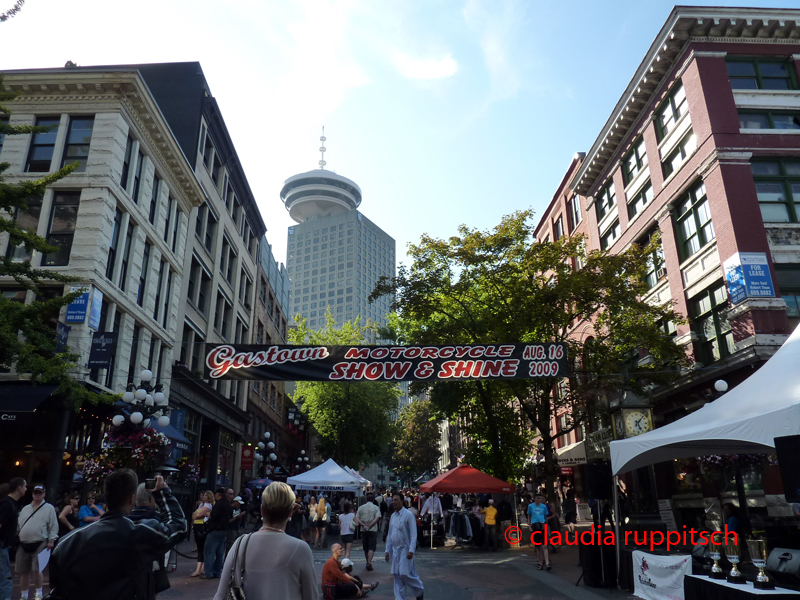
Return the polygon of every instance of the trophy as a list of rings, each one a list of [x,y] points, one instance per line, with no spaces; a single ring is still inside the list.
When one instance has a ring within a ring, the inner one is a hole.
[[[776,589],[764,571],[767,563],[767,550],[766,541],[762,539],[752,539],[747,541],[748,548],[753,565],[760,569],[754,585],[755,589],[769,590]]]
[[[743,584],[747,581],[738,569],[738,564],[740,561],[739,548],[737,543],[729,543],[725,539],[725,554],[727,558],[731,563],[733,567],[730,573],[727,577],[727,582],[737,584]]]
[[[714,532],[711,537],[709,548],[709,553],[714,562],[714,563],[711,569],[710,577],[713,579],[725,579],[725,575],[722,568],[719,566],[718,562],[721,558],[722,532]]]

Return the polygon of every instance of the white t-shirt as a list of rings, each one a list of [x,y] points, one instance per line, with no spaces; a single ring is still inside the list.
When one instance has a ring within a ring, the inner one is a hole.
[[[340,531],[340,535],[349,535],[353,533],[352,528],[352,524],[355,514],[351,512],[352,513],[342,514],[339,517]]]

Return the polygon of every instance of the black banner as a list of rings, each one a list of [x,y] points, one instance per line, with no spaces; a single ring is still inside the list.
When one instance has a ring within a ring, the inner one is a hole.
[[[90,354],[88,364],[88,368],[106,368],[110,367],[112,363],[114,350],[116,346],[117,333],[113,332],[94,332],[92,337]]]
[[[433,381],[494,379],[561,378],[569,375],[565,343],[542,343],[538,344],[508,344],[429,346],[321,346],[207,345],[204,377],[212,379],[243,379],[297,381]]]
[[[56,338],[57,344],[55,352],[58,353],[64,351],[67,345],[68,341],[69,332],[71,331],[71,327],[59,321],[58,320],[57,325]]]

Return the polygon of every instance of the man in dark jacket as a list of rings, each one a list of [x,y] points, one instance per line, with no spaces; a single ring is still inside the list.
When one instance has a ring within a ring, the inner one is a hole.
[[[53,553],[49,564],[52,593],[56,600],[155,600],[152,566],[155,560],[162,560],[166,552],[178,543],[187,526],[186,520],[178,502],[161,476],[157,477],[153,494],[161,519],[144,519],[136,524],[128,518],[136,503],[138,480],[136,473],[129,469],[119,469],[106,478],[104,489],[108,510],[98,521],[71,532],[62,539]]]
[[[220,578],[224,562],[226,538],[232,516],[232,508],[226,498],[227,488],[221,487],[216,490],[215,496],[216,501],[206,524],[207,533],[204,556],[205,560],[205,575],[201,577],[207,579]]]
[[[12,575],[10,564],[9,548],[12,544],[18,528],[18,516],[20,509],[18,502],[25,494],[28,487],[24,478],[12,478],[9,483],[9,491],[7,496],[0,501],[0,600],[10,600],[12,593]]]

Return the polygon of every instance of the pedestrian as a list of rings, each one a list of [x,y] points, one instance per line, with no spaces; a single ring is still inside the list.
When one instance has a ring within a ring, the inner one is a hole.
[[[76,492],[70,492],[65,497],[64,502],[64,506],[58,517],[59,525],[59,539],[71,531],[78,528],[80,525],[79,516],[79,505],[80,495]]]
[[[353,527],[353,521],[355,517],[355,514],[351,512],[351,506],[350,502],[345,502],[343,505],[343,513],[339,515],[340,538],[344,548],[344,557],[349,559],[354,537]]]
[[[161,521],[161,514],[156,508],[155,500],[150,490],[146,490],[146,483],[140,483],[137,489],[136,505],[127,517],[135,523],[151,521],[154,520]],[[154,592],[157,594],[167,589],[169,589],[170,585],[166,570],[166,555],[152,563],[152,569],[154,585]]]
[[[196,549],[197,553],[197,565],[195,570],[189,577],[198,577],[204,575],[205,545],[207,534],[206,522],[208,522],[214,503],[214,494],[208,490],[200,494],[200,501],[192,516],[192,529],[195,536]]]
[[[367,494],[367,502],[359,508],[356,514],[355,519],[356,524],[362,527],[362,544],[366,560],[366,568],[369,572],[373,570],[372,562],[377,546],[378,524],[381,519],[380,510],[373,501],[375,496],[371,492]]]
[[[227,491],[223,486],[215,491],[215,503],[206,523],[207,531],[204,553],[204,562],[208,569],[201,578],[205,579],[220,578],[225,558],[225,546],[232,513],[232,509],[226,497]]]
[[[443,507],[441,501],[436,494],[426,493],[425,496],[425,501],[420,512],[420,516],[424,516],[429,513],[432,517],[434,524],[435,524],[444,516]]]
[[[237,496],[232,499],[231,504],[232,517],[230,521],[227,539],[227,551],[231,548],[236,539],[241,535],[242,523],[246,513],[243,509],[241,496]],[[228,496],[232,495],[233,490],[229,489],[228,492]]]
[[[545,498],[542,493],[538,492],[534,495],[534,501],[528,505],[527,512],[528,523],[531,534],[531,540],[536,547],[536,551],[538,559],[538,570],[542,570],[546,566],[547,571],[551,571],[552,567],[550,561],[549,553],[547,545],[547,540],[542,539],[545,535],[544,530],[544,526],[547,520],[548,512],[546,505],[544,504]],[[537,543],[534,535],[537,531],[540,535]]]
[[[317,505],[315,511],[315,520],[314,522],[316,529],[315,545],[318,549],[320,547],[327,548],[326,540],[327,528],[330,518],[330,506],[327,502],[324,497],[321,497]]]
[[[394,511],[393,502],[390,501],[388,504],[387,509],[384,516],[384,522],[383,537],[382,541],[386,542],[388,535],[390,519]]]
[[[231,584],[240,584],[239,575],[233,573],[233,562],[237,561],[237,571],[245,570],[244,589],[247,600],[319,600],[319,589],[314,569],[313,553],[308,545],[297,539],[285,534],[286,526],[291,515],[296,498],[290,487],[283,482],[273,482],[264,491],[261,498],[261,510],[264,525],[257,531],[239,538],[226,559],[221,578],[214,600],[227,600]]]
[[[0,502],[0,600],[10,600],[12,592],[12,575],[10,564],[9,548],[13,543],[18,528],[19,500],[26,494],[27,486],[25,478],[12,478],[8,483],[6,496]]]
[[[404,498],[400,492],[394,494],[392,499],[394,511],[391,518],[387,537],[385,558],[386,562],[391,562],[391,572],[394,577],[394,590],[396,600],[406,600],[410,597],[406,593],[411,592],[411,598],[423,599],[424,586],[415,571],[414,554],[416,546],[416,522],[412,514],[404,505]]]
[[[46,548],[52,550],[58,535],[58,520],[54,506],[45,501],[45,489],[43,485],[35,485],[33,489],[33,501],[21,510],[18,517],[18,534],[20,543],[16,554],[15,565],[15,571],[20,576],[21,598],[27,600],[32,578],[35,589],[35,600],[41,600],[43,596],[42,588],[43,584],[43,577],[39,567],[38,555]]]
[[[575,531],[577,520],[577,503],[575,497],[574,489],[570,488],[566,492],[565,499],[563,504],[564,512],[564,521],[570,533]]]
[[[488,506],[480,511],[484,516],[485,521],[484,528],[484,542],[483,546],[484,550],[497,552],[498,550],[496,532],[497,534],[497,510],[493,505],[493,499],[488,499]]]
[[[176,545],[186,531],[187,523],[179,503],[161,476],[156,477],[154,489],[148,490],[153,496],[161,519],[145,519],[135,524],[129,517],[136,503],[139,477],[131,469],[120,469],[105,477],[104,494],[108,509],[99,520],[69,533],[53,552],[49,565],[51,596],[59,600],[94,600],[123,599],[154,600],[153,562],[163,560],[164,555]]]
[[[79,515],[80,527],[83,527],[91,523],[98,521],[103,515],[105,511],[101,507],[96,505],[96,494],[92,491],[87,498],[87,504],[82,506],[79,511]]]
[[[356,598],[363,595],[356,578],[343,572],[341,563],[344,552],[342,545],[337,543],[331,546],[331,557],[326,561],[322,571],[322,588],[323,600],[334,600]]]
[[[360,577],[352,573],[354,565],[353,561],[347,558],[343,558],[340,563],[343,573],[352,577],[356,581],[354,582],[362,592],[362,596],[369,592],[374,591],[380,583],[376,581],[371,584],[364,584]]]

